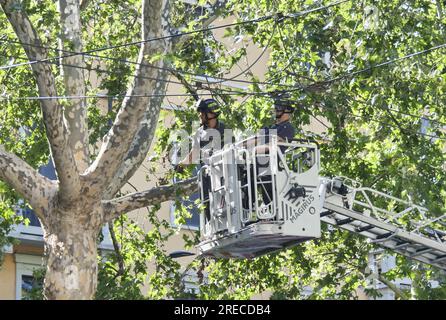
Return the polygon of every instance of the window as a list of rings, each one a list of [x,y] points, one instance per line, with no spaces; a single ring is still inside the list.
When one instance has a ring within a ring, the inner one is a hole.
[[[195,202],[200,196],[198,192],[193,194],[186,200],[181,201],[182,205],[187,207],[189,208],[188,210],[191,215],[191,218],[186,218],[185,228],[193,230],[199,230],[200,222],[200,211],[198,207],[195,203]],[[172,226],[176,226],[175,221],[175,211],[176,207],[174,202],[172,205],[171,212],[171,222]]]
[[[26,208],[21,210],[20,215],[21,215],[29,220],[29,222],[28,226],[35,227],[41,227],[40,222],[32,209],[28,208]]]
[[[208,283],[207,273],[203,273],[200,275],[196,272],[191,270],[187,270],[182,274],[183,292],[184,296],[181,299],[195,300],[200,292],[200,285],[201,283],[205,284]]]
[[[22,300],[24,298],[34,289],[41,287],[41,283],[40,285],[33,276],[26,275],[22,275],[21,288],[21,296]]]
[[[20,300],[24,298],[27,292],[29,292],[34,288],[40,284],[36,282],[33,276],[33,272],[37,269],[42,268],[42,258],[41,256],[21,254],[15,254],[16,270],[16,299]]]
[[[191,195],[190,195],[188,199],[180,201],[183,206],[187,207],[190,214],[191,214],[191,218],[187,218],[185,223],[184,228],[194,230],[199,230],[200,222],[200,210],[195,202],[200,198],[200,194],[201,193],[197,192]],[[171,225],[175,227],[176,226],[175,221],[175,213],[176,207],[174,202],[171,207]],[[197,175],[199,170],[198,166],[194,169],[193,175]],[[179,181],[174,180],[175,183]]]
[[[197,274],[192,271],[188,271],[183,277],[182,279],[184,286],[184,293],[189,295],[192,300],[199,292],[199,279]]]

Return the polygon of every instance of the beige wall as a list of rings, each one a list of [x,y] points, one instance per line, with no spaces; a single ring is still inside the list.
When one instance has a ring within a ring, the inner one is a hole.
[[[15,290],[16,282],[15,284],[16,278],[16,269],[13,254],[5,254],[3,263],[0,267],[0,300],[14,300],[16,294]]]
[[[16,299],[16,272],[17,268],[16,261],[17,257],[21,257],[21,260],[26,259],[30,259],[34,260],[36,257],[39,258],[43,256],[44,249],[43,248],[43,243],[40,245],[28,245],[22,244],[14,245],[13,248],[12,253],[6,253],[5,258],[3,262],[0,266],[0,300],[9,299]],[[28,260],[25,264],[29,264]]]

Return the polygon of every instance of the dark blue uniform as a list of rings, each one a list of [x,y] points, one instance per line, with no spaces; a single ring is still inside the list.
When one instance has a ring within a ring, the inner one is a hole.
[[[269,135],[278,134],[276,135],[284,141],[282,142],[291,142],[293,139],[296,131],[293,125],[288,121],[282,122],[263,129],[265,136],[265,143],[269,143]],[[258,176],[258,180],[264,182],[261,191],[263,199],[265,204],[268,204],[272,201],[273,197],[272,187],[271,183],[266,181],[271,181],[271,176],[267,175],[265,176]],[[246,210],[249,204],[247,195],[247,191],[246,189],[243,198],[243,205]],[[287,146],[280,146],[281,153],[285,153]],[[255,185],[253,180],[251,183],[251,190],[254,190]],[[246,183],[246,173],[242,180]],[[252,167],[251,168],[251,176],[253,176]],[[258,163],[258,169],[262,166]]]
[[[192,147],[194,149],[200,149],[202,157],[200,157],[200,162],[203,166],[203,160],[211,156],[216,152],[222,149],[224,145],[224,131],[225,127],[224,122],[218,121],[216,128],[210,128],[206,126],[201,126],[194,135]],[[219,137],[220,141],[217,141]]]
[[[274,131],[270,131],[275,129],[279,138],[283,139],[284,142],[291,142],[293,139],[296,131],[293,125],[288,121],[285,121],[278,124],[275,124],[268,128],[264,129],[266,134],[266,135],[273,134]],[[287,148],[287,147],[283,146],[279,146],[283,154]],[[270,142],[269,141],[269,137],[265,138],[267,139],[266,143]]]
[[[199,148],[201,150],[200,155],[200,165],[203,166],[204,164],[204,159],[207,159],[215,153],[222,149],[224,145],[224,131],[225,127],[224,122],[218,121],[216,128],[210,128],[206,126],[201,126],[194,135],[192,148],[195,149]],[[209,193],[211,186],[211,181],[210,176],[204,174],[202,178],[203,192],[202,196],[205,201],[209,200]],[[207,221],[211,220],[210,219],[210,208],[207,202],[204,209]],[[220,141],[217,141],[219,137]]]

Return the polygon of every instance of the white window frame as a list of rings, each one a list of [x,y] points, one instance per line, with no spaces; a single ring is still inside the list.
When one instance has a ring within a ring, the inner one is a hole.
[[[23,224],[19,224],[13,228],[9,235],[14,238],[18,239],[24,242],[39,243],[43,243],[43,230],[41,227],[31,226],[27,226]],[[99,249],[108,250],[114,250],[112,241],[110,233],[108,227],[108,223],[102,227],[102,232],[104,237],[102,242],[98,246]]]
[[[19,254],[15,254],[16,272],[16,300],[22,300],[22,276],[33,276],[33,271],[43,266],[42,261],[42,257],[37,255]]]

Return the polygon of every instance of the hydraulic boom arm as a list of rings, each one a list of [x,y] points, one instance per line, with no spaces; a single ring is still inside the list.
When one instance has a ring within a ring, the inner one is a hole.
[[[323,210],[320,215],[321,221],[366,237],[372,242],[410,258],[430,264],[446,270],[446,231],[439,231],[446,226],[446,214],[434,217],[425,208],[366,187],[362,187],[359,183],[347,178],[340,177],[332,179],[321,179],[321,198]]]

